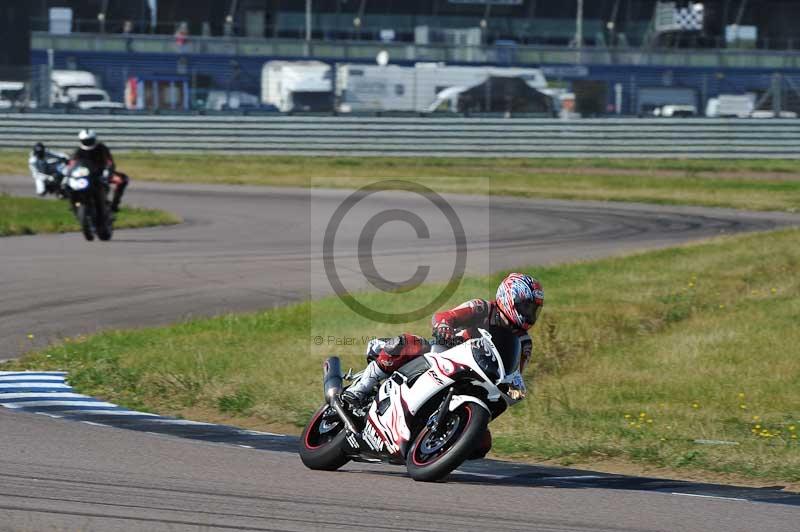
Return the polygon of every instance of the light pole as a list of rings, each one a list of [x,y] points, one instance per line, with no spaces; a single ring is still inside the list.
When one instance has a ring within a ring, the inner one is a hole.
[[[306,42],[310,42],[312,34],[312,27],[311,29],[312,21],[312,0],[306,0],[305,7],[305,38]]]
[[[583,37],[583,0],[577,0],[576,28],[575,37],[575,45],[577,49],[577,62],[580,63],[581,61],[581,52]]]

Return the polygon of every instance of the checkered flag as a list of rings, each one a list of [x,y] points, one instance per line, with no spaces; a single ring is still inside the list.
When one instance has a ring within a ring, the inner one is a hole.
[[[686,7],[675,10],[675,22],[679,29],[685,31],[700,31],[703,29],[704,15],[704,8],[702,3],[693,3]]]
[[[676,2],[658,2],[656,9],[655,20],[655,29],[657,33],[675,31],[701,31],[703,28],[704,16],[704,7],[702,3],[689,3],[687,7],[676,8]]]

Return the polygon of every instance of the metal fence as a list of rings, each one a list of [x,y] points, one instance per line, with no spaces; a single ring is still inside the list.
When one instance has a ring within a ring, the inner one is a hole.
[[[523,157],[649,157],[672,158],[800,158],[800,120],[776,119],[607,119],[567,121],[554,119],[337,117],[325,116],[204,116],[0,114],[0,147],[17,149],[30,148],[37,140],[64,151],[76,146],[78,129],[93,127],[103,140],[116,150],[196,152],[240,152],[281,155]]]

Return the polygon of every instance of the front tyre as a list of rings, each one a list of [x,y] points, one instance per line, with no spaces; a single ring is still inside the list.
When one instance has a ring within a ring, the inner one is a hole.
[[[432,432],[428,426],[424,427],[415,438],[406,456],[406,464],[409,475],[416,481],[436,481],[442,479],[468,459],[480,442],[490,420],[490,415],[485,409],[474,403],[467,402],[460,405],[440,422],[436,432]]]
[[[342,422],[334,410],[328,405],[324,403],[315,413],[301,435],[299,453],[303,464],[310,469],[332,471],[338,469],[351,460],[344,454],[343,448],[346,444],[346,431]]]
[[[98,238],[102,241],[107,241],[112,238],[113,228],[113,222],[112,215],[104,196],[100,200],[96,202],[96,214],[95,218],[96,224],[96,231]]]
[[[87,241],[94,241],[94,233],[92,227],[92,221],[89,215],[89,211],[85,203],[80,203],[75,210],[75,214],[82,231],[83,235]]]

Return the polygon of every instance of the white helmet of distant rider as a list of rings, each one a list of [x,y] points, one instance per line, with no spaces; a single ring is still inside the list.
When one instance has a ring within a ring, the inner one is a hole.
[[[97,142],[97,136],[94,130],[90,129],[84,129],[79,132],[78,136],[80,143],[80,148],[84,150],[91,150],[96,146]]]

